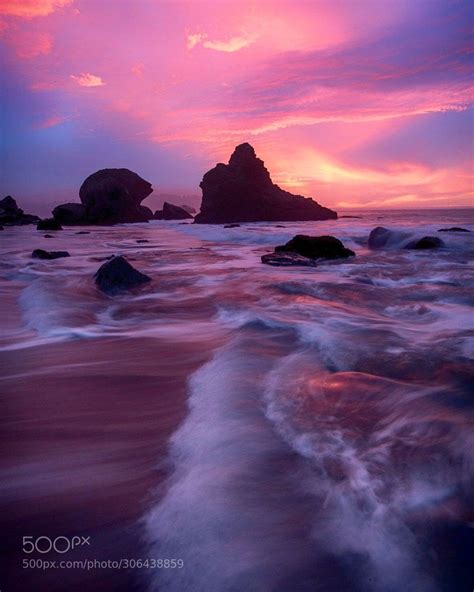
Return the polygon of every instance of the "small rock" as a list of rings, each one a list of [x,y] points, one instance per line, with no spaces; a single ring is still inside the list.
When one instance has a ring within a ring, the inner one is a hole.
[[[101,266],[94,276],[97,287],[103,292],[111,295],[126,291],[135,287],[151,281],[151,278],[135,269],[123,256],[115,256]]]
[[[437,231],[439,232],[471,232],[470,230],[460,227],[451,227],[449,228],[442,228]]]
[[[240,224],[236,223],[234,224],[232,224],[224,225],[224,228],[236,228],[241,226]]]
[[[45,234],[44,237],[45,238],[55,238],[54,236],[49,234]]]
[[[193,219],[193,217],[188,211],[181,207],[170,203],[165,201],[162,210],[156,211],[154,215],[154,219],[165,220],[172,220]]]
[[[90,231],[79,231],[74,234],[78,235],[83,235],[90,234]]]
[[[431,249],[440,248],[445,246],[445,244],[440,238],[431,236],[426,236],[422,238],[411,242],[404,248],[408,249],[423,250]]]
[[[147,243],[150,241],[147,239],[137,239],[136,242],[137,243],[141,244],[142,243]]]
[[[44,219],[39,221],[37,225],[37,230],[48,230],[53,231],[62,230],[62,226],[61,225],[58,221],[53,218],[49,218],[51,219]]]
[[[48,251],[41,249],[37,249],[32,252],[32,258],[45,259],[45,260],[56,259],[70,256],[69,252],[65,251]]]

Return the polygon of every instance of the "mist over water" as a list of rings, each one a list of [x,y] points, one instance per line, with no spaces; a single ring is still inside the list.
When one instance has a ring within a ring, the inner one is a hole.
[[[357,212],[362,217],[323,222],[242,225],[236,228],[161,222],[90,229],[90,235],[76,235],[77,228],[60,231],[49,241],[33,228],[9,228],[3,233],[0,290],[13,312],[4,321],[0,349],[20,351],[34,346],[115,337],[117,349],[129,337],[180,344],[200,342],[210,353],[209,360],[187,376],[188,413],[171,438],[165,466],[169,476],[151,497],[141,525],[151,556],[184,559],[185,569],[144,574],[143,585],[151,591],[234,592],[344,591],[409,592],[471,590],[472,574],[468,558],[474,549],[473,510],[474,459],[472,361],[474,353],[473,288],[474,233],[436,233],[439,228],[459,225],[474,231],[472,209],[419,212]],[[260,256],[298,233],[336,236],[357,253],[354,259],[324,263],[315,268],[276,268],[260,264]],[[110,298],[98,293],[91,280],[103,257],[123,253],[135,267],[153,278],[141,292]],[[368,232],[378,224],[401,232],[400,239],[385,250],[370,251],[367,247]],[[433,251],[409,251],[402,248],[407,241],[430,234],[440,236],[447,247]],[[38,248],[68,249],[72,257],[47,262],[29,259],[32,249]],[[152,355],[143,347],[142,358]]]

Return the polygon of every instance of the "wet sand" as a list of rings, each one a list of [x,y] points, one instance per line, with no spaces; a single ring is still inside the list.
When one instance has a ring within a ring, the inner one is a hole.
[[[209,358],[209,350],[201,343],[179,344],[151,338],[80,340],[1,353],[0,361],[4,371],[1,388],[3,475],[0,497],[4,508],[1,551],[8,573],[2,577],[1,588],[9,591],[24,590],[80,590],[87,586],[88,591],[142,590],[146,579],[146,570],[123,571],[107,569],[89,571],[75,569],[50,570],[22,569],[22,559],[29,558],[76,560],[86,558],[98,560],[147,557],[138,522],[147,507],[147,500],[166,474],[166,466],[158,466],[165,456],[168,439],[186,413],[186,380],[189,375]],[[90,546],[65,553],[25,554],[22,550],[22,536],[72,537],[90,535]]]

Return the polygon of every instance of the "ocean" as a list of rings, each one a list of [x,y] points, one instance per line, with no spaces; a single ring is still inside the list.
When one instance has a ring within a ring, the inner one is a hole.
[[[108,227],[69,227],[49,238],[32,226],[6,228],[0,235],[2,257],[0,263],[3,457],[0,501],[5,511],[2,548],[9,562],[11,589],[60,590],[147,590],[151,592],[460,592],[473,590],[474,508],[473,356],[474,352],[474,210],[339,211],[341,219],[321,222],[244,224],[235,228],[164,221]],[[74,536],[88,532],[92,547],[71,551],[70,558],[175,560],[174,566],[82,569],[22,569],[22,536]],[[323,263],[313,268],[263,266],[260,257],[297,234],[334,235],[357,254],[354,258]],[[153,281],[136,292],[110,297],[97,291],[92,277],[107,256],[120,253]],[[378,225],[402,232],[402,238],[388,249],[368,250],[368,234]],[[443,249],[420,251],[402,249],[411,239],[428,235],[438,236],[446,243]],[[45,261],[30,258],[33,249],[68,250],[71,257]],[[456,225],[473,232],[437,232]]]

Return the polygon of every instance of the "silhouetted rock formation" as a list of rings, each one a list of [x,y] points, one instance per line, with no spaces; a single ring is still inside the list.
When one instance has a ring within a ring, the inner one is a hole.
[[[109,225],[123,223],[145,222],[153,218],[153,213],[148,207],[140,205],[142,201],[152,193],[153,189],[150,183],[132,171],[124,168],[120,169],[102,169],[89,176],[83,183],[79,192],[81,203],[68,203],[57,206],[53,211],[54,218],[63,224],[88,224]]]
[[[305,235],[297,235],[284,245],[275,247],[274,253],[263,255],[261,259],[263,263],[279,266],[286,265],[306,265],[313,266],[317,264],[317,260],[322,259],[328,259],[330,260],[351,257],[356,255],[353,251],[345,247],[339,239],[331,236],[326,236],[312,237]]]
[[[245,143],[236,147],[227,165],[220,163],[205,174],[200,185],[203,194],[200,213],[195,218],[195,223],[214,223],[221,224],[237,222],[274,221],[295,221],[337,219],[337,213],[321,206],[310,198],[295,195],[283,190],[272,182],[270,175],[263,162],[257,157],[251,144]]]
[[[15,199],[11,196],[7,196],[0,201],[0,225],[23,225],[36,223],[39,221],[39,217],[31,214],[25,214],[23,210],[17,206]]]
[[[61,224],[67,225],[82,224],[87,224],[87,220],[86,216],[87,212],[86,207],[80,203],[65,203],[54,208],[52,213],[55,220],[56,220]]]
[[[32,252],[32,258],[44,259],[47,260],[61,258],[70,256],[69,252],[65,251],[48,251],[41,249],[37,249]]]
[[[37,230],[40,230],[45,231],[43,230],[53,231],[62,230],[62,227],[59,221],[53,218],[48,218],[50,219],[44,219],[39,221],[37,225]]]
[[[164,202],[162,210],[157,210],[154,215],[154,219],[165,220],[173,220],[192,219],[193,217],[190,213],[183,208],[175,205],[168,202]]]
[[[101,266],[94,276],[96,284],[101,291],[111,295],[125,291],[151,281],[151,278],[135,269],[123,256],[115,256]]]
[[[180,207],[186,211],[194,216],[196,213],[196,209],[193,207],[182,203]]]
[[[452,227],[450,228],[442,228],[437,231],[439,232],[471,232],[470,230],[460,227]]]
[[[425,236],[425,237],[415,240],[411,242],[404,247],[407,249],[424,250],[431,249],[440,248],[445,246],[445,244],[440,238],[431,236]]]

